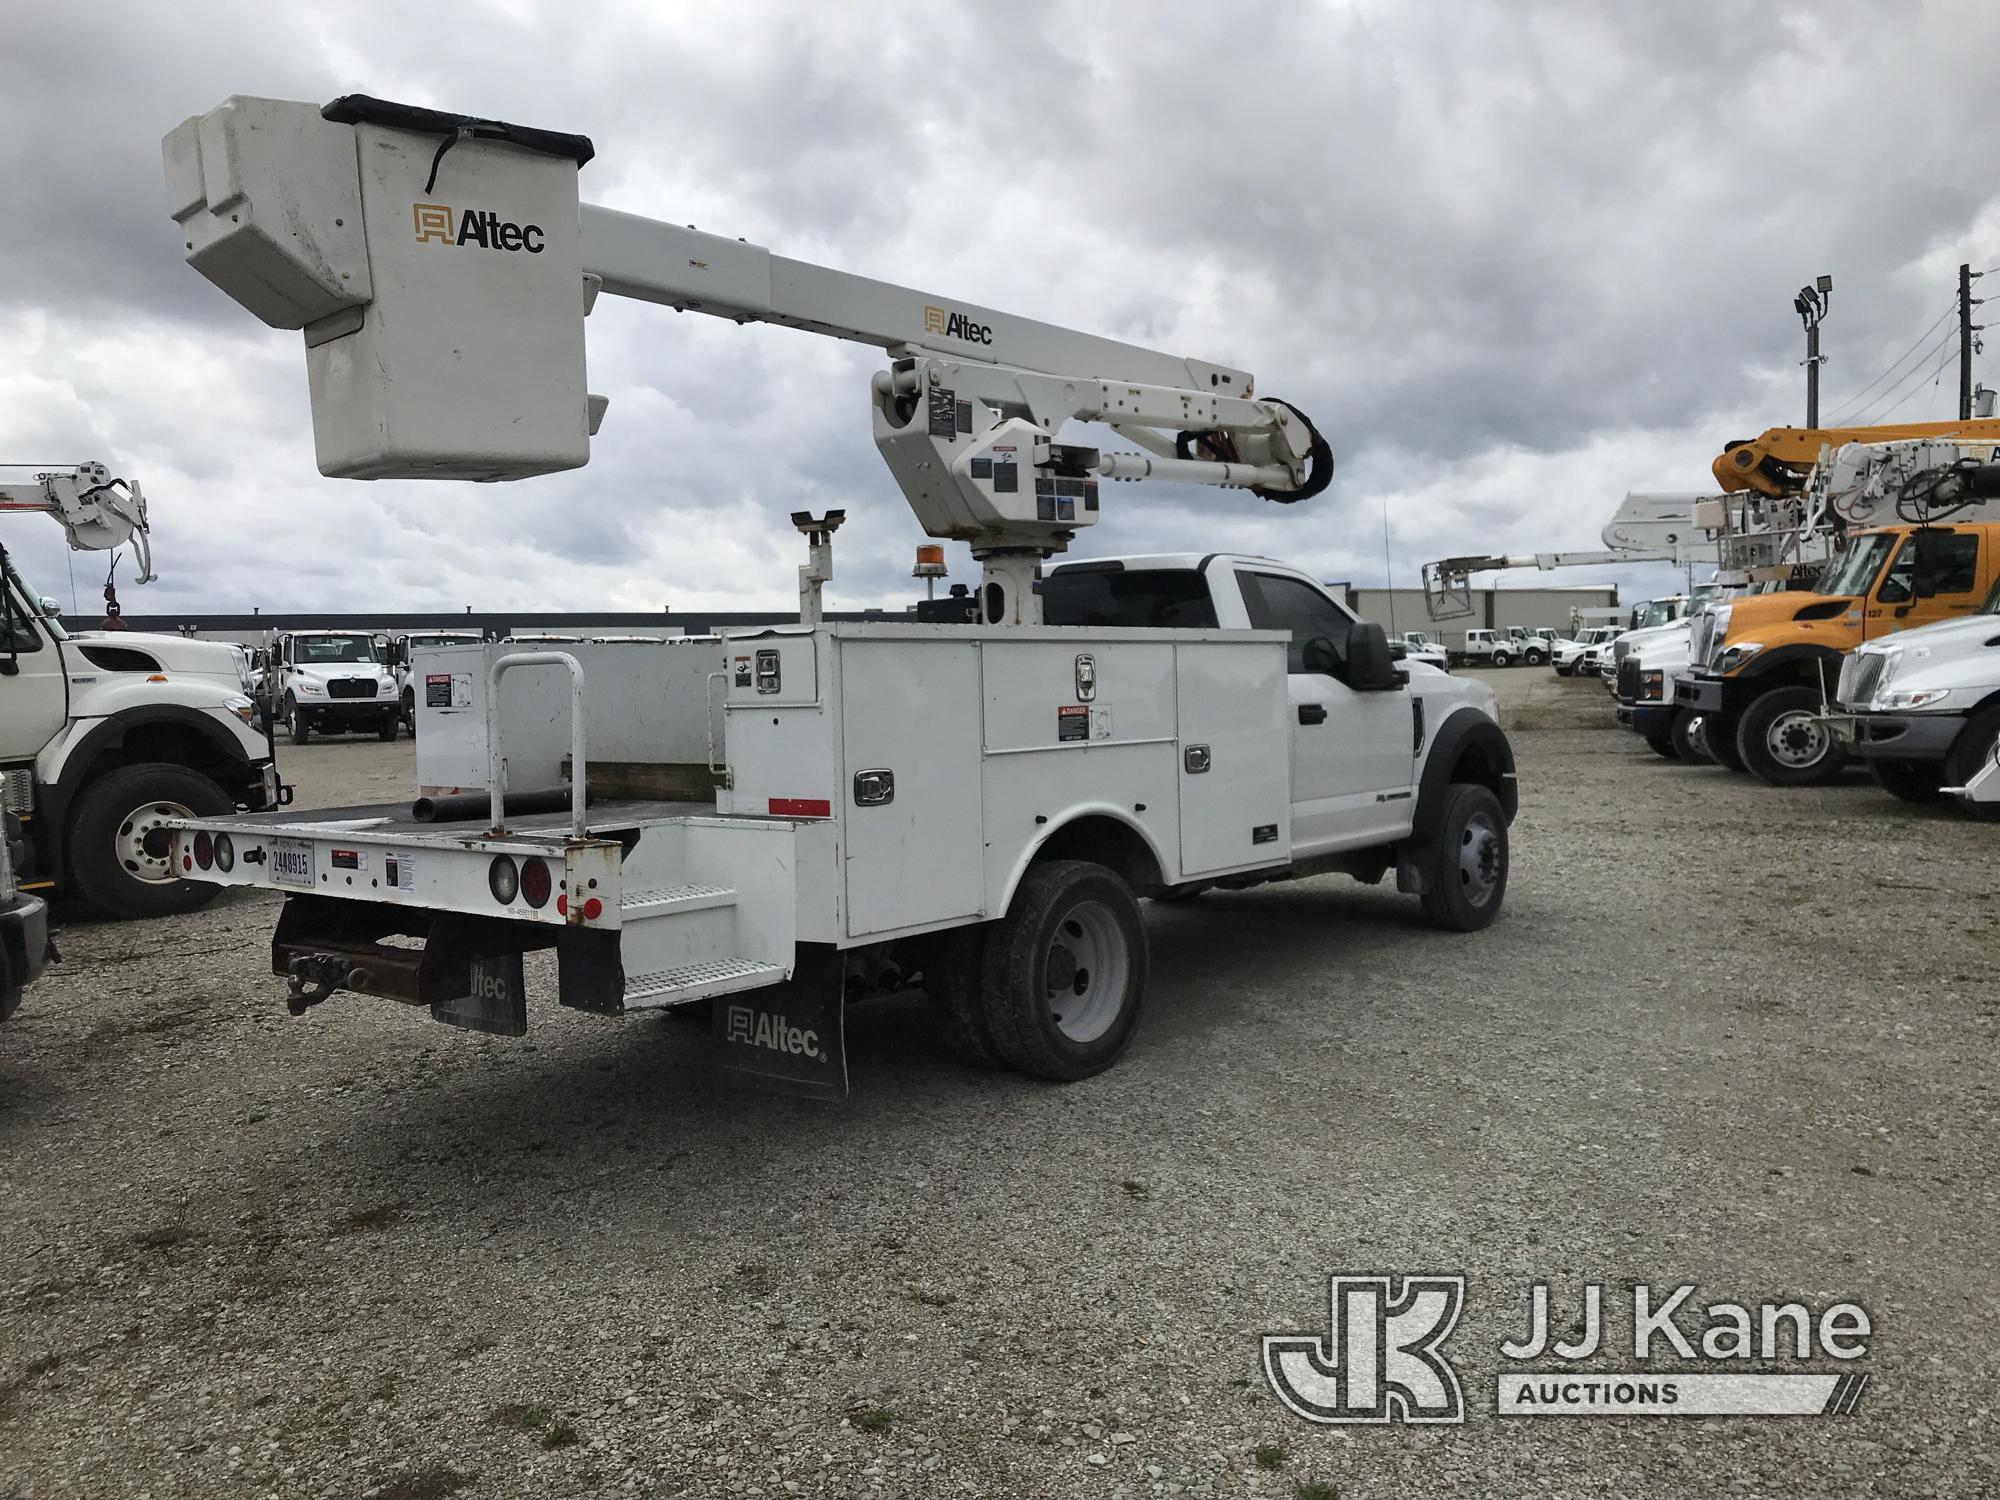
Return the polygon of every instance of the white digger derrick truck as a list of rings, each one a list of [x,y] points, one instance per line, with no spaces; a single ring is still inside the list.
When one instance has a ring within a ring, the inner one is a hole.
[[[515,479],[582,466],[605,406],[584,384],[584,319],[599,292],[857,341],[888,353],[869,390],[876,445],[926,534],[969,542],[984,577],[953,623],[828,623],[819,611],[841,513],[790,516],[807,542],[799,624],[669,641],[643,652],[586,642],[544,650],[497,642],[415,653],[418,779],[434,793],[412,806],[180,821],[175,854],[197,880],[286,892],[272,955],[298,1014],[342,989],[428,1006],[437,1020],[509,1035],[527,1030],[521,954],[554,949],[559,1003],[604,1014],[703,1005],[723,1065],[820,1097],[845,1094],[844,1004],[920,980],[946,1042],[969,1058],[1048,1079],[1079,1079],[1112,1064],[1131,1038],[1147,983],[1141,899],[1334,872],[1396,880],[1441,927],[1469,931],[1491,923],[1504,897],[1515,768],[1485,687],[1391,659],[1386,640],[1298,568],[1224,553],[1060,561],[1118,480],[1168,479],[1301,500],[1328,483],[1331,452],[1299,411],[1256,393],[1248,372],[1135,347],[774,255],[760,246],[578,203],[588,139],[348,96],[325,107],[237,96],[166,138],[170,202],[191,265],[272,327],[304,329],[319,467],[331,476]],[[1061,439],[1069,421],[1104,422],[1142,451],[1105,452]]]
[[[33,591],[0,541],[0,804],[7,818],[15,881],[30,894],[74,893],[117,918],[161,915],[190,909],[212,898],[213,890],[179,880],[169,858],[171,817],[276,806],[281,795],[269,746],[248,727],[250,703],[233,653],[224,644],[121,630],[73,631],[60,622],[54,602]],[[130,545],[143,583],[152,578],[147,512],[140,486],[94,463],[0,466],[0,515],[43,513],[61,525],[73,549],[106,552]],[[115,591],[106,583],[107,624],[116,624]]]

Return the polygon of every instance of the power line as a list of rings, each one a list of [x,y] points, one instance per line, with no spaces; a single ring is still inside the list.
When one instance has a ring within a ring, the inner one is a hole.
[[[1931,384],[1941,381],[1943,369],[1957,357],[1955,329],[1948,343],[1954,347],[1948,347],[1943,355],[1930,370]],[[1914,386],[1892,407],[1873,420],[1880,421],[1892,415],[1909,401],[1911,397],[1921,390],[1924,382],[1920,382]]]
[[[1848,402],[1843,405],[1843,416],[1831,419],[1829,426],[1842,426],[1844,415],[1850,415],[1864,403],[1870,391],[1890,376],[1949,318],[1957,311],[1958,304],[1955,296],[1937,319],[1889,366],[1865,386],[1853,394]]]
[[[1885,413],[1880,410],[1882,404],[1895,399],[1895,405],[1890,410],[1899,408],[1909,391],[1919,387],[1910,384],[1912,378],[1927,373],[1927,363],[1942,351],[1947,360],[1954,354],[1958,337],[1956,328],[1950,328],[1919,357],[1916,364],[1875,402],[1871,404],[1870,411],[1855,415],[1851,425],[1868,425],[1879,421]],[[1896,399],[1899,392],[1903,393],[1902,399]]]

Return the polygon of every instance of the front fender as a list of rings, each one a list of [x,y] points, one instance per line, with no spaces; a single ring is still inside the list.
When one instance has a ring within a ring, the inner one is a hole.
[[[168,723],[190,729],[226,760],[250,765],[268,758],[265,740],[228,709],[148,700],[106,715],[74,719],[41,751],[36,760],[36,779],[47,788],[74,784],[83,778],[96,758],[123,745],[126,735],[139,726]]]
[[[1786,645],[1755,655],[1738,670],[1722,680],[1726,683],[1759,683],[1774,676],[1799,675],[1822,677],[1829,697],[1837,682],[1845,652],[1814,643]]]

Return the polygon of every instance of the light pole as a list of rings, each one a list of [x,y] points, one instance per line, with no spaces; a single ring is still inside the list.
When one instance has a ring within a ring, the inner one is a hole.
[[[1830,306],[1832,276],[1824,274],[1817,277],[1815,285],[1803,288],[1794,299],[1794,306],[1800,316],[1807,335],[1807,358],[1803,361],[1807,370],[1807,429],[1818,428],[1819,396],[1819,367],[1825,361],[1819,350],[1819,326]]]

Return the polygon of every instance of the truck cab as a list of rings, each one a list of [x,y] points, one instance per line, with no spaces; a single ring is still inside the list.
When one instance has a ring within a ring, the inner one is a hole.
[[[389,639],[363,631],[312,630],[279,632],[270,645],[264,692],[294,744],[307,744],[314,733],[373,732],[383,741],[397,738],[402,714],[402,700]]]
[[[212,889],[181,881],[169,860],[170,818],[276,806],[281,794],[269,749],[250,729],[251,699],[243,692],[237,660],[226,645],[174,636],[112,631],[73,634],[65,629],[52,603],[31,590],[4,548],[0,548],[0,802],[16,834],[12,876],[29,895],[74,892],[114,917],[157,915],[193,909],[214,895]]]
[[[2000,570],[1994,553],[2000,522],[1871,528],[1852,535],[1809,593],[1792,592],[1736,599],[1706,611],[1696,625],[1689,649],[1695,666],[1676,684],[1676,702],[1704,715],[1704,742],[1715,761],[1777,785],[1823,784],[1839,774],[1847,749],[1825,716],[1848,653],[1860,646],[1929,624],[1974,614]]]

